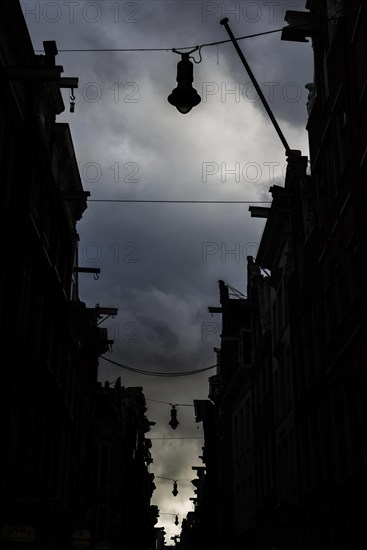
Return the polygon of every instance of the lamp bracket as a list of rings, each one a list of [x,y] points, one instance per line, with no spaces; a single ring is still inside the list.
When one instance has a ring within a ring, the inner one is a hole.
[[[191,50],[187,52],[181,52],[173,47],[172,52],[176,53],[182,56],[185,55],[190,56],[188,57],[194,61],[194,62],[198,64],[199,63],[202,61],[201,50],[202,46],[197,46]],[[196,51],[199,51],[200,58],[199,61],[195,61],[197,60],[192,56],[189,55],[194,52]]]

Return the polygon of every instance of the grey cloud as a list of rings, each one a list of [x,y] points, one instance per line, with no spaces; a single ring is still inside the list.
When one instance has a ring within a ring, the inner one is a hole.
[[[284,163],[283,151],[269,121],[255,115],[262,110],[259,104],[255,113],[251,103],[243,101],[236,103],[230,95],[225,103],[218,93],[211,96],[187,116],[179,115],[166,100],[175,84],[178,55],[169,52],[60,53],[56,61],[64,66],[65,76],[79,76],[75,114],[68,113],[68,90],[64,94],[66,110],[59,120],[70,124],[76,153],[85,189],[91,191],[91,199],[270,200],[269,186],[283,181],[278,171],[270,182],[265,162]],[[219,305],[218,278],[246,293],[246,256],[255,254],[265,222],[250,217],[247,205],[90,203],[79,225],[79,262],[81,266],[101,268],[98,282],[89,274],[80,274],[80,297],[91,308],[97,303],[120,309],[117,317],[104,322],[115,342],[112,353],[105,357],[132,367],[173,372],[192,370],[213,365],[215,361],[214,347],[220,344],[220,318],[208,314],[208,306]],[[182,2],[138,2],[137,22],[127,22],[128,12],[123,12],[118,22],[113,21],[114,12],[107,9],[117,2],[103,3],[103,18],[94,24],[77,15],[73,24],[63,19],[58,23],[28,21],[35,47],[42,47],[42,40],[55,39],[59,48],[146,47],[180,47],[226,39],[225,29],[218,24],[223,13],[203,14],[203,9],[215,9],[224,3]],[[301,82],[309,79],[309,45],[283,44],[278,34],[241,42],[258,81]],[[124,386],[143,386],[146,398],[178,403],[192,402],[193,398],[206,399],[208,394],[207,380],[214,370],[186,377],[162,378],[145,376],[122,369],[100,359],[99,380],[115,380],[119,375]],[[216,46],[202,49],[202,63],[194,65],[195,87],[202,93],[202,83],[215,81],[218,85],[249,82],[232,44],[219,46],[218,66]],[[157,440],[153,445],[153,471],[180,476],[193,475],[191,464],[200,464],[201,440],[161,443]],[[170,406],[148,401],[148,417],[158,423],[148,435],[177,436],[201,435],[201,427],[195,424],[193,407],[179,408],[180,425],[175,433],[168,425]],[[276,118],[302,140],[306,112],[303,98],[297,103],[286,103],[278,96],[272,105]],[[261,1],[263,12],[260,20],[252,23],[243,17],[238,22],[232,15],[231,24],[236,36],[284,25],[279,14],[270,22]],[[132,81],[140,87],[135,102],[123,101],[130,90],[120,89],[119,101],[115,102],[113,86],[117,81],[121,86]],[[243,165],[250,162],[261,167],[262,173],[258,181],[244,181]],[[242,178],[236,182],[233,175],[221,182],[219,168],[232,169],[236,162],[240,164]],[[99,101],[88,100],[84,86],[92,82],[103,93]],[[202,162],[214,162],[218,173],[204,182],[202,176]],[[165,488],[155,497],[162,508],[173,503]],[[182,511],[189,508],[187,500],[177,500]],[[129,180],[135,166],[127,163],[137,163],[139,171]],[[115,181],[118,167],[120,178]]]

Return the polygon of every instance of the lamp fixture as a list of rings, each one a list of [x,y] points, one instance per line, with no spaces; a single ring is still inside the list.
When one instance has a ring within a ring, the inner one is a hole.
[[[178,62],[177,67],[177,78],[176,76],[177,86],[167,98],[170,104],[176,107],[179,112],[183,114],[190,112],[192,108],[196,106],[201,102],[201,98],[192,84],[194,79],[193,76],[193,64],[190,60],[190,54],[198,48],[198,47],[190,52],[180,52],[173,50],[175,53],[179,53],[181,56],[181,61]]]
[[[171,412],[171,418],[168,424],[170,425],[172,429],[176,429],[179,424],[179,422],[177,419],[177,412],[176,405],[172,405]]]
[[[176,497],[178,493],[177,485],[177,481],[174,481],[172,494]]]

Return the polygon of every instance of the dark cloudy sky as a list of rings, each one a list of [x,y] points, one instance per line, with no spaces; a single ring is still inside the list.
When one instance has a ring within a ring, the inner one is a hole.
[[[176,66],[181,57],[171,50],[229,39],[220,19],[227,16],[236,37],[284,27],[284,11],[304,9],[305,2],[263,1],[246,2],[146,1],[119,2],[107,1],[30,1],[21,3],[35,49],[42,49],[44,40],[56,40],[59,49],[166,48],[157,52],[60,52],[56,62],[64,67],[64,76],[79,77],[75,113],[70,114],[68,91],[63,91],[66,110],[57,120],[69,123],[85,190],[91,191],[91,199],[250,201],[269,201],[269,186],[282,183],[285,164],[284,148],[269,120],[231,43],[201,48],[202,62],[194,65],[194,85],[203,101],[187,115],[182,115],[166,101],[176,83]],[[246,255],[256,255],[265,220],[251,219],[247,204],[194,204],[91,202],[77,228],[80,236],[80,266],[102,268],[99,281],[84,273],[80,277],[80,297],[91,308],[97,303],[120,310],[116,318],[104,321],[116,343],[108,358],[141,369],[173,372],[197,369],[215,364],[214,346],[220,346],[220,317],[208,314],[208,306],[219,306],[218,282],[219,278],[246,294]],[[311,45],[280,41],[280,32],[240,41],[245,55],[291,147],[308,154],[306,95],[305,85],[313,78]],[[101,360],[99,374],[101,381],[121,378],[124,386],[143,386],[147,400],[149,419],[156,422],[150,437],[202,437],[201,425],[195,424],[193,407],[179,407],[180,426],[174,431],[168,426],[170,406],[150,400],[192,405],[194,398],[207,399],[209,377],[215,370],[187,377],[161,378],[133,374]],[[201,439],[153,440],[151,470],[157,476],[186,480],[179,484],[179,495],[174,499],[170,482],[157,479],[153,502],[159,505],[162,513],[159,525],[165,525],[168,539],[179,531],[167,513],[178,513],[180,522],[191,507],[193,465],[200,465]]]

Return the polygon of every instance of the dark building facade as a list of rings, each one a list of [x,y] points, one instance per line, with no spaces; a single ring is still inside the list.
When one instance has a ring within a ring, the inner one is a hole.
[[[365,272],[367,260],[366,234],[367,222],[366,162],[367,158],[366,110],[367,88],[367,23],[365,2],[308,1],[303,17],[321,20],[320,24],[305,35],[311,36],[314,55],[314,81],[311,85],[307,127],[309,139],[311,176],[303,180],[307,195],[302,200],[304,218],[292,240],[299,244],[294,279],[287,282],[288,307],[291,330],[291,363],[297,452],[298,456],[297,503],[299,510],[297,529],[299,547],[344,547],[364,548],[367,544],[366,517],[367,510],[366,459],[366,341],[367,333]],[[285,28],[283,39],[289,39]]]
[[[95,549],[106,543],[112,548],[146,550],[155,547],[155,535],[154,526],[157,521],[158,510],[149,504],[155,487],[153,480],[154,474],[149,473],[149,466],[152,462],[150,451],[152,441],[144,436],[155,423],[149,421],[145,415],[146,409],[145,399],[141,387],[122,387],[120,377],[112,388],[108,383],[98,385],[96,395],[94,417],[89,439],[89,478],[87,487],[90,500],[93,504],[92,511],[93,517],[92,524],[89,528],[93,536]]]
[[[252,549],[365,548],[367,544],[367,456],[366,421],[367,388],[366,384],[367,294],[364,278],[367,259],[367,203],[366,180],[367,146],[366,120],[367,86],[367,35],[366,4],[357,1],[316,0],[306,2],[306,12],[288,11],[281,39],[312,43],[314,59],[314,82],[306,84],[309,90],[308,113],[309,159],[299,151],[288,151],[285,186],[274,185],[270,189],[273,201],[270,208],[250,207],[251,216],[267,218],[256,259],[248,257],[247,297],[230,296],[231,286],[219,282],[221,308],[208,308],[222,315],[221,347],[218,351],[218,372],[210,381],[209,399],[215,410],[213,423],[216,445],[207,461],[217,466],[217,507],[211,512],[218,539],[207,547],[215,549]],[[195,524],[195,515],[189,520]]]
[[[103,317],[112,308],[88,307],[78,297],[78,277],[80,272],[99,272],[78,266],[78,233],[76,227],[87,207],[88,192],[83,191],[69,125],[57,122],[57,116],[65,110],[61,89],[65,87],[78,87],[78,78],[63,78],[63,67],[56,65],[57,49],[54,41],[44,42],[44,55],[35,55],[19,2],[10,2],[2,7],[0,19],[0,58],[2,114],[0,120],[1,249],[2,265],[0,276],[0,321],[3,349],[7,348],[9,360],[2,362],[1,406],[0,511],[0,545],[3,550],[92,548],[145,550],[155,547],[154,527],[158,511],[150,507],[150,498],[155,485],[147,467],[150,461],[150,440],[143,437],[151,425],[145,416],[145,401],[141,388],[101,387],[97,382],[99,356],[110,349],[112,342],[101,324]]]
[[[63,68],[54,64],[57,51],[55,42],[44,42],[45,55],[35,55],[19,3],[13,2],[5,5],[0,17],[1,91],[2,114],[0,125],[1,157],[1,230],[2,266],[0,284],[0,321],[3,347],[12,350],[11,360],[3,361],[1,391],[1,401],[4,413],[1,420],[1,547],[12,549],[27,543],[36,548],[65,548],[70,546],[74,524],[83,521],[86,454],[83,435],[90,421],[86,413],[90,383],[96,383],[98,356],[109,349],[106,330],[97,326],[95,311],[79,301],[77,289],[77,255],[78,235],[76,226],[87,206],[78,170],[69,125],[56,122],[56,118],[64,109],[61,88],[65,82],[62,76]]]

